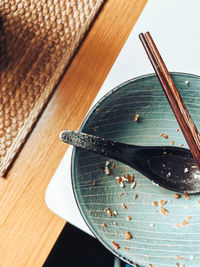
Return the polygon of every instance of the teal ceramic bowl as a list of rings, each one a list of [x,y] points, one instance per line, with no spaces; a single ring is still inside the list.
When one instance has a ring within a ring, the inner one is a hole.
[[[174,192],[167,190],[155,185],[149,180],[138,172],[123,164],[93,153],[74,148],[72,156],[72,183],[75,196],[78,206],[83,217],[89,227],[100,242],[118,257],[134,266],[152,267],[177,266],[200,267],[200,208],[199,195],[188,196],[182,195],[174,195]],[[80,131],[123,142],[138,145],[170,145],[187,147],[187,145],[156,76],[152,74],[136,78],[128,81],[115,88],[99,101],[89,113],[81,126]],[[200,128],[200,77],[187,74],[173,73],[172,77],[197,127]],[[129,178],[134,175],[134,183],[126,182],[126,178]],[[122,179],[124,182],[119,183]]]

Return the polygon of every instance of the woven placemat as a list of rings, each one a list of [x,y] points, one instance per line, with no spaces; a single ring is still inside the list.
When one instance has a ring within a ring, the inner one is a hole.
[[[33,127],[44,106],[67,66],[75,51],[83,38],[100,7],[105,0],[1,0],[0,3],[0,94],[0,176],[4,175]]]

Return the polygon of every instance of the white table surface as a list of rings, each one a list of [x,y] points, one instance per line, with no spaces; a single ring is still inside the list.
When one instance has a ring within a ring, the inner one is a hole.
[[[105,94],[113,88],[123,82],[131,78],[141,75],[154,72],[151,65],[139,40],[138,35],[141,32],[150,31],[153,38],[169,70],[170,71],[185,72],[200,75],[200,0],[149,0],[146,6],[129,36],[117,59],[114,64],[102,86],[92,106]],[[47,188],[45,196],[46,203],[50,210],[67,221],[91,235],[92,234],[81,216],[75,200],[72,189],[70,169],[72,147],[69,147],[58,167]]]

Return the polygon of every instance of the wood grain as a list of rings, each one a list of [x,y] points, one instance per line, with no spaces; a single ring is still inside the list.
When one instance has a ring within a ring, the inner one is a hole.
[[[0,248],[0,266],[41,266],[44,262],[66,222],[54,214],[47,208],[44,200],[45,190],[66,150],[67,146],[59,141],[58,134],[63,128],[67,128],[77,130],[100,88],[137,19],[146,4],[147,0],[108,0],[101,11],[90,31],[72,61],[64,76],[30,136],[9,172],[6,179],[0,179],[0,204],[1,208],[0,219],[0,235],[1,239]]]

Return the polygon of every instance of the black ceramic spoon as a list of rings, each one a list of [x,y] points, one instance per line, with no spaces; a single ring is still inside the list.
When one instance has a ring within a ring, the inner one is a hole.
[[[64,142],[72,145],[110,158],[121,162],[135,169],[148,178],[155,184],[173,191],[177,192],[194,194],[200,192],[200,173],[189,150],[184,148],[168,146],[139,146],[122,143],[112,140],[106,139],[80,132],[77,132],[69,130],[63,130],[60,134],[60,139]]]

